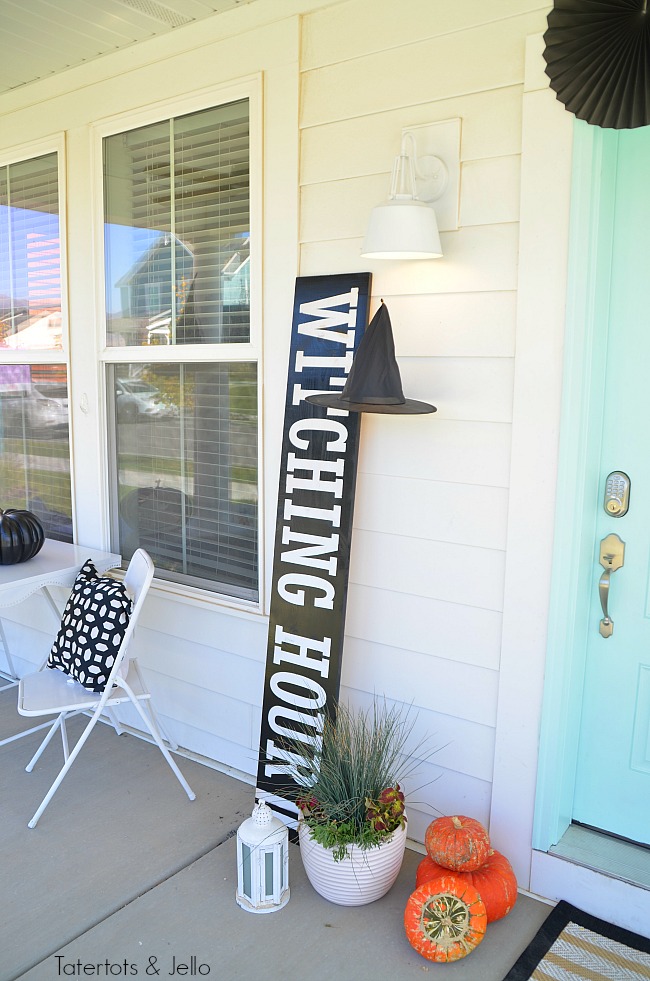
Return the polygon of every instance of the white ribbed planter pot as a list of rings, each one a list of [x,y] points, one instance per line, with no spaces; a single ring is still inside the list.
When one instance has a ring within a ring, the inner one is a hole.
[[[375,848],[362,849],[355,845],[348,846],[348,855],[340,862],[334,862],[332,850],[323,847],[311,838],[310,829],[300,820],[298,825],[300,852],[307,877],[316,891],[326,899],[339,905],[354,906],[371,903],[385,895],[393,885],[400,871],[406,843],[406,827],[397,829],[385,843]]]

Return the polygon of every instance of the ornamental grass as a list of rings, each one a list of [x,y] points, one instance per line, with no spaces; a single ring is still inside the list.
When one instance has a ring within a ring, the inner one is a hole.
[[[376,847],[405,822],[403,793],[400,785],[421,762],[421,757],[414,758],[407,748],[416,721],[408,708],[387,706],[385,701],[376,699],[368,710],[356,711],[339,704],[335,718],[326,717],[321,734],[315,741],[312,728],[304,742],[299,737],[286,745],[293,763],[293,776],[301,791],[294,785],[289,794],[300,808],[305,823],[318,843],[334,850],[335,859],[340,860],[345,857],[348,845],[355,844],[362,848]]]

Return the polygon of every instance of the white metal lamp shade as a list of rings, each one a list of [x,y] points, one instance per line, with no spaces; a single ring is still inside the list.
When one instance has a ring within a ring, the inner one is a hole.
[[[406,199],[396,198],[374,208],[371,214],[361,256],[368,258],[395,259],[415,259],[438,258],[443,256],[436,217],[433,207],[414,198]]]
[[[288,902],[290,894],[288,872],[288,829],[265,802],[256,803],[251,817],[244,821],[237,832],[237,883],[236,901],[243,909],[255,913],[266,913],[281,909]]]
[[[418,198],[416,191],[416,165],[412,156],[407,149],[407,143],[412,136],[403,138],[401,152],[394,160],[388,201],[374,208],[371,214],[368,228],[361,255],[366,258],[393,259],[415,259],[438,258],[442,256],[442,252],[436,216],[432,206]],[[444,163],[436,157],[429,158],[436,163],[443,178],[437,191],[438,198],[447,184],[448,173]]]

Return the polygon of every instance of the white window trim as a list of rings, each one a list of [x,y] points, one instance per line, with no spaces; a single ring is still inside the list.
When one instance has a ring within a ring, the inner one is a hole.
[[[197,363],[215,361],[256,361],[258,377],[258,599],[253,601],[166,580],[154,580],[155,588],[178,599],[247,612],[261,613],[265,605],[265,530],[264,473],[262,449],[263,405],[263,376],[262,265],[263,107],[262,74],[257,73],[226,84],[202,89],[176,99],[163,100],[136,111],[120,113],[103,118],[90,127],[90,155],[93,178],[93,213],[95,269],[95,320],[97,336],[99,383],[99,417],[101,437],[101,497],[99,502],[103,539],[110,542],[110,475],[109,456],[111,445],[107,407],[106,365],[112,363],[153,361],[151,349],[138,346],[110,347],[106,345],[104,225],[103,196],[103,141],[106,137],[153,123],[244,99],[249,101],[250,147],[250,174],[251,293],[250,342],[241,344],[169,346],[156,348],[155,361],[179,363]]]
[[[62,346],[60,350],[20,350],[16,351],[0,349],[0,364],[26,364],[33,365],[64,364],[66,368],[69,405],[73,398],[73,383],[70,361],[70,339],[67,231],[67,175],[66,136],[63,131],[44,139],[28,142],[0,151],[0,167],[6,167],[53,153],[57,153],[57,176],[59,231],[61,310],[61,330]],[[77,537],[77,520],[74,455],[74,445],[71,412],[69,418],[69,444],[72,528],[75,542]]]

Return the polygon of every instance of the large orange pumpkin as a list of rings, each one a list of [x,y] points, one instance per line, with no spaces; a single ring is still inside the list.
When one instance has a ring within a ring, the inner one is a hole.
[[[410,944],[416,951],[429,960],[440,962],[451,962],[464,957],[475,949],[484,937],[487,921],[485,907],[476,889],[455,875],[448,874],[427,882],[416,889],[408,899],[404,916],[405,933]]]
[[[428,854],[433,861],[447,869],[458,871],[473,871],[481,867],[487,859],[491,850],[488,832],[480,822],[464,816],[450,816],[436,819],[428,827],[425,834],[425,846]]]
[[[456,876],[476,889],[485,905],[488,923],[502,918],[510,912],[517,899],[517,883],[515,875],[507,858],[497,851],[493,851],[481,868],[471,872],[454,872]],[[419,863],[416,874],[416,888],[430,880],[447,874],[447,870],[427,856]]]

